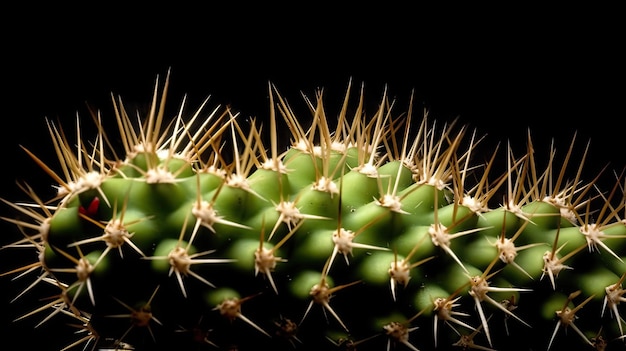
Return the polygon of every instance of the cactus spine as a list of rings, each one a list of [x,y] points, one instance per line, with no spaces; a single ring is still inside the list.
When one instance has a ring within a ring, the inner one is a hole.
[[[455,124],[440,126],[413,115],[411,105],[406,116],[398,117],[386,95],[373,115],[366,114],[362,93],[356,106],[349,105],[350,87],[335,124],[328,118],[321,92],[305,102],[313,115],[307,127],[273,86],[269,87],[271,112],[267,130],[253,119],[244,122],[230,109],[215,108],[206,115],[203,107],[186,119],[184,103],[174,119],[164,115],[168,81],[161,92],[157,81],[150,112],[137,123],[121,101],[113,99],[118,134],[105,133],[106,123],[96,114],[97,136],[90,142],[81,139],[80,128],[75,146],[57,124],[47,124],[59,164],[53,165],[24,150],[59,187],[54,199],[43,198],[26,184],[20,185],[30,200],[27,204],[2,200],[20,216],[3,218],[17,226],[23,236],[4,249],[30,248],[38,255],[31,264],[11,268],[3,274],[33,280],[14,300],[32,299],[33,291],[50,291],[40,304],[16,319],[39,318],[41,324],[66,323],[79,334],[68,333],[67,348],[196,349],[341,349],[345,350],[510,349],[585,347],[598,350],[625,347],[626,196],[624,175],[615,176],[615,185],[606,192],[581,176],[586,153],[575,161],[571,146],[560,166],[555,150],[551,150],[545,168],[536,160],[530,135],[527,153],[517,156],[509,147],[505,152],[506,172],[493,175],[500,150],[495,150],[484,163],[474,163],[480,140]],[[291,143],[284,151],[279,148],[288,138]]]

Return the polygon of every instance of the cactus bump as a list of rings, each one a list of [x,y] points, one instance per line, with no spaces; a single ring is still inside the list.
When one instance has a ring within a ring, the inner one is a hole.
[[[479,153],[483,137],[456,123],[438,123],[411,105],[401,110],[384,92],[374,111],[366,109],[365,92],[348,83],[345,99],[338,112],[325,109],[323,90],[303,99],[308,115],[297,115],[275,85],[268,84],[269,112],[262,122],[239,114],[227,106],[189,108],[183,99],[173,116],[167,115],[169,74],[163,83],[157,78],[150,110],[144,115],[127,110],[121,97],[112,97],[114,116],[93,112],[96,134],[85,136],[78,121],[73,131],[47,120],[51,146],[58,159],[43,159],[24,146],[25,158],[34,161],[55,189],[54,196],[45,196],[24,182],[17,182],[28,201],[1,200],[13,215],[2,217],[16,228],[12,242],[1,249],[32,253],[32,262],[2,268],[2,275],[28,283],[16,292],[13,302],[29,306],[13,323],[34,320],[38,329],[54,324],[67,332],[52,336],[63,343],[62,350],[390,350],[623,350],[626,345],[626,178],[623,173],[607,171],[615,182],[607,189],[601,189],[597,178],[585,179],[583,169],[588,153],[575,154],[576,137],[566,149],[535,150],[529,131],[525,151],[517,155],[509,144]]]

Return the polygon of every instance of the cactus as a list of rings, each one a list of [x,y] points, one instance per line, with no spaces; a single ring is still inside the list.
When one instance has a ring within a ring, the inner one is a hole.
[[[476,157],[482,139],[455,122],[439,126],[409,109],[405,115],[396,113],[392,102],[384,94],[375,113],[366,113],[363,90],[353,104],[350,83],[336,121],[328,117],[322,92],[304,100],[313,118],[298,117],[276,87],[269,85],[270,113],[265,126],[253,119],[243,119],[229,108],[205,109],[204,104],[189,117],[184,102],[173,119],[164,113],[169,76],[163,85],[157,81],[149,114],[136,119],[120,99],[113,98],[115,120],[105,120],[95,112],[96,138],[87,142],[78,123],[75,142],[58,124],[47,122],[58,164],[49,163],[25,148],[27,154],[54,182],[58,192],[46,199],[27,184],[20,183],[28,202],[3,201],[16,215],[2,218],[16,226],[20,237],[3,250],[32,250],[34,261],[5,270],[4,275],[30,282],[16,294],[14,301],[34,300],[34,306],[15,320],[37,319],[37,326],[56,325],[66,333],[53,336],[65,342],[63,350],[76,349],[294,350],[569,349],[617,350],[625,346],[626,264],[626,177],[617,173],[610,189],[600,189],[596,178],[585,180],[582,171],[588,148],[577,158],[573,142],[563,156],[551,147],[545,163],[536,156],[530,133],[524,154],[516,154],[511,147]],[[498,159],[506,166],[498,175]]]

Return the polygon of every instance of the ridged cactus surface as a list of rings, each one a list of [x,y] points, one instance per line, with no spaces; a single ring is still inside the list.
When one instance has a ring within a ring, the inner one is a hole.
[[[114,117],[93,113],[97,131],[93,139],[48,121],[55,160],[43,159],[25,148],[26,153],[47,175],[58,190],[54,198],[44,198],[28,184],[20,183],[28,202],[3,201],[15,214],[3,219],[16,225],[16,240],[4,249],[32,252],[32,263],[3,269],[3,274],[29,283],[15,294],[14,302],[31,306],[14,323],[36,319],[38,328],[61,324],[66,332],[53,337],[66,341],[64,349],[209,350],[548,350],[617,350],[625,348],[626,262],[626,183],[623,174],[614,172],[614,186],[602,190],[593,179],[584,179],[585,152],[551,149],[538,156],[529,134],[526,151],[518,155],[508,146],[478,154],[482,138],[461,125],[435,123],[409,105],[403,113],[384,95],[375,111],[366,111],[363,92],[350,86],[340,111],[326,111],[322,92],[303,100],[311,115],[297,116],[275,87],[269,86],[270,113],[264,123],[238,115],[229,108],[201,108],[189,115],[184,102],[175,116],[165,115],[168,80],[163,85],[157,82],[149,114],[139,116],[126,109],[122,100],[114,97]]]

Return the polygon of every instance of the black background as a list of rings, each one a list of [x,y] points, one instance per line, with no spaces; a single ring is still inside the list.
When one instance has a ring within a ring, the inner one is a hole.
[[[89,125],[86,103],[101,109],[109,117],[111,93],[122,96],[129,106],[145,107],[152,95],[157,75],[164,77],[171,68],[170,107],[176,108],[184,95],[188,94],[190,111],[209,95],[212,105],[229,105],[242,114],[262,119],[268,115],[268,82],[273,82],[292,104],[306,112],[299,92],[310,95],[323,86],[331,109],[342,99],[349,81],[364,85],[369,105],[375,108],[386,87],[390,96],[398,98],[396,112],[405,111],[412,91],[417,112],[427,108],[431,119],[447,123],[458,117],[460,123],[476,129],[478,135],[486,135],[487,151],[498,143],[524,145],[530,129],[539,154],[547,155],[553,137],[557,149],[564,153],[576,132],[579,146],[591,141],[587,169],[592,176],[603,166],[619,171],[626,165],[624,153],[625,85],[624,22],[613,17],[619,12],[611,8],[457,8],[433,11],[415,5],[403,7],[354,4],[340,7],[317,3],[304,6],[237,5],[230,7],[206,5],[198,8],[175,9],[165,4],[160,8],[134,9],[112,5],[91,8],[25,7],[5,12],[2,27],[2,91],[0,98],[2,169],[0,197],[10,200],[24,199],[14,183],[21,178],[40,188],[52,183],[18,146],[22,145],[39,155],[47,155],[51,148],[45,118],[61,121],[67,133],[73,133],[77,113]],[[33,344],[46,339],[46,331],[30,332],[30,322],[8,323],[23,310],[7,303],[16,293],[9,278],[0,277],[0,341],[19,338],[18,344]],[[3,245],[19,237],[14,227],[3,224],[0,240]],[[15,265],[0,251],[0,272]]]

